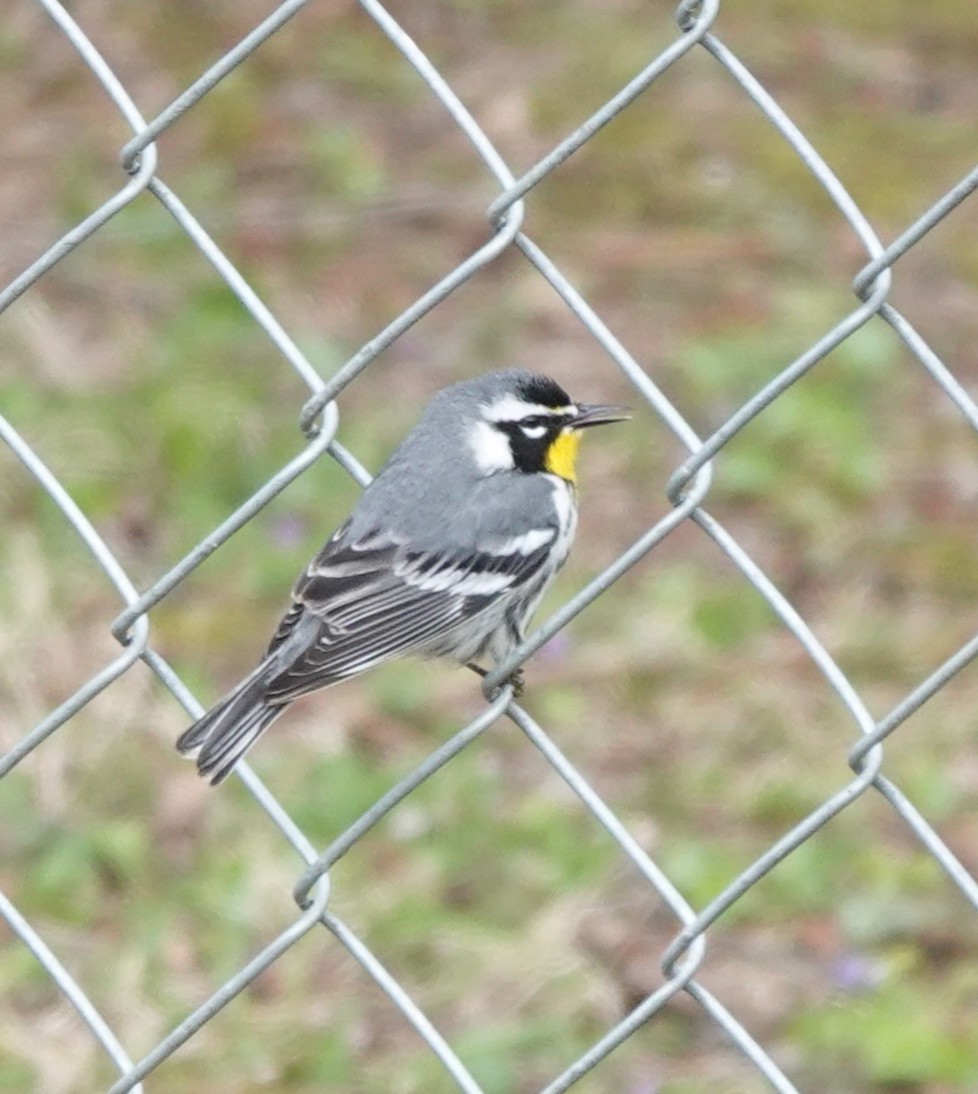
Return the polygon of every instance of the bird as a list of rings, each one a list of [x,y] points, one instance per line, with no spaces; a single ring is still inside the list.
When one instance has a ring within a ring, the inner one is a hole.
[[[500,662],[522,642],[526,625],[569,552],[577,526],[576,461],[582,429],[629,418],[624,406],[577,404],[553,378],[512,367],[451,384],[434,395],[410,431],[294,585],[291,602],[256,668],[177,739],[179,753],[195,758],[199,776],[220,784],[269,726],[296,699],[404,655],[449,659],[488,674],[479,661]]]

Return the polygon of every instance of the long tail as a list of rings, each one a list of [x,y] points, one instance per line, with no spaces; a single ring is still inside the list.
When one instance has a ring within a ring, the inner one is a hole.
[[[280,668],[269,660],[261,664],[233,690],[180,736],[176,744],[177,750],[184,755],[195,755],[198,773],[215,785],[224,780],[236,764],[255,743],[268,726],[286,709],[287,704],[269,704],[264,696],[270,679]]]

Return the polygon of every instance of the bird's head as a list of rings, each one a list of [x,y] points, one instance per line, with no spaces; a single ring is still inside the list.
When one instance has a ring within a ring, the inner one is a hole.
[[[519,370],[507,370],[456,386],[460,389],[470,386],[471,403],[467,407],[466,438],[479,471],[485,475],[512,470],[530,473],[546,472],[572,483],[576,481],[576,462],[581,430],[592,426],[620,421],[630,417],[626,407],[575,403],[555,381],[543,375]]]

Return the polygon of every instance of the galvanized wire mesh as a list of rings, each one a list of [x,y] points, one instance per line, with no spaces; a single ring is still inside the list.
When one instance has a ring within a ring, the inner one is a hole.
[[[60,260],[86,243],[132,203],[156,199],[194,243],[311,392],[299,418],[306,442],[300,454],[277,470],[230,517],[142,592],[86,515],[11,421],[0,419],[1,437],[61,512],[65,531],[84,543],[125,605],[111,629],[122,651],[21,738],[0,761],[1,781],[142,660],[192,717],[202,713],[196,699],[153,644],[150,612],[205,560],[325,453],[363,484],[367,476],[354,455],[337,442],[337,397],[352,383],[370,385],[370,366],[415,323],[503,254],[516,249],[556,293],[595,343],[596,356],[611,359],[653,414],[689,453],[667,485],[671,511],[645,531],[612,565],[553,613],[494,675],[505,677],[681,526],[695,523],[759,594],[821,675],[827,692],[845,709],[855,731],[846,759],[853,773],[703,907],[693,907],[538,721],[506,691],[394,786],[324,849],[316,848],[250,767],[240,765],[240,778],[297,856],[295,920],[137,1061],[126,1048],[126,1030],[110,1028],[52,943],[2,894],[0,914],[78,1013],[120,1072],[110,1094],[136,1089],[264,971],[289,959],[292,945],[322,928],[362,965],[421,1038],[459,1089],[474,1092],[481,1088],[461,1057],[401,983],[331,907],[330,868],[370,830],[499,719],[511,719],[615,843],[640,879],[670,908],[677,924],[674,940],[661,955],[662,983],[546,1085],[548,1094],[570,1088],[620,1045],[685,995],[725,1034],[734,1050],[776,1091],[797,1090],[788,1071],[739,1021],[737,1001],[717,999],[697,978],[711,930],[770,872],[863,795],[876,792],[927,850],[974,911],[978,911],[978,884],[902,789],[885,773],[883,742],[978,654],[978,637],[962,645],[879,719],[793,606],[740,543],[708,512],[712,464],[732,439],[837,347],[867,324],[888,324],[957,414],[978,431],[978,408],[936,351],[889,301],[900,260],[978,188],[978,168],[937,199],[887,247],[881,242],[860,207],[778,102],[723,42],[716,26],[721,0],[681,3],[673,42],[551,151],[518,177],[418,44],[382,3],[360,0],[364,14],[388,39],[444,109],[445,126],[457,126],[472,146],[472,156],[500,191],[487,212],[490,237],[324,381],[263,301],[161,175],[163,166],[154,143],[293,17],[301,18],[305,0],[284,2],[156,116],[147,122],[84,29],[57,0],[37,0],[134,132],[120,154],[125,175],[117,192],[74,226],[0,292],[0,313],[31,292]],[[738,94],[750,100],[827,196],[865,254],[862,268],[852,282],[853,308],[703,439],[557,266],[522,229],[536,187],[669,70],[695,52],[705,53],[730,76]]]

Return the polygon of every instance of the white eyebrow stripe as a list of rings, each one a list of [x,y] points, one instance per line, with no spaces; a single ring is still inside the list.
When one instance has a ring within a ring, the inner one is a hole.
[[[557,417],[577,416],[578,408],[572,404],[558,408],[537,404],[531,404],[511,394],[505,394],[491,403],[483,406],[483,416],[486,420],[494,422],[505,421],[518,421],[527,417],[539,416],[544,417],[550,416]]]

